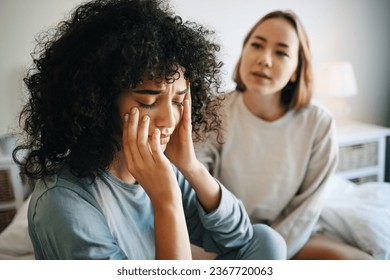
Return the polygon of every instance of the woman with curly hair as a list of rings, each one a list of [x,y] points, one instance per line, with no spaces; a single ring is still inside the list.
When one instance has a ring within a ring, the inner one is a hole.
[[[20,120],[27,135],[25,142],[14,149],[14,159],[35,185],[29,208],[29,231],[37,259],[191,259],[190,242],[225,259],[285,259],[285,243],[279,235],[267,226],[252,226],[241,202],[212,177],[195,156],[193,140],[208,131],[218,131],[219,119],[217,115],[221,65],[216,56],[219,47],[208,38],[213,33],[194,23],[185,23],[171,12],[168,5],[162,1],[122,0],[99,0],[81,4],[73,13],[70,19],[59,24],[55,32],[44,37],[34,57],[34,65],[25,79],[30,98],[21,113]]]

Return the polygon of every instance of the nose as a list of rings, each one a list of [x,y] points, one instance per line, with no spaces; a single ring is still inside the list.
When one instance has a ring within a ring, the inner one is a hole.
[[[171,104],[167,104],[161,108],[161,109],[155,119],[155,125],[160,129],[169,128],[173,128],[175,125],[175,120],[174,111],[172,103],[170,102]]]
[[[258,60],[258,64],[262,65],[266,67],[271,67],[272,65],[272,56],[270,52],[269,51],[265,51],[260,53]]]

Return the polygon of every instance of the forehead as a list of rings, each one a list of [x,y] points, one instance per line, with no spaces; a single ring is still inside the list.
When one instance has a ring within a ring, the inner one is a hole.
[[[261,23],[256,27],[251,35],[251,38],[256,37],[260,37],[264,38],[268,41],[277,43],[278,42],[285,43],[291,46],[299,46],[299,41],[298,36],[294,27],[289,21],[283,18],[272,18],[268,19]]]
[[[136,90],[149,89],[159,89],[163,90],[165,89],[172,88],[183,89],[187,87],[187,82],[185,79],[183,74],[181,73],[179,78],[175,80],[169,81],[167,81],[159,79],[154,79],[152,80],[148,79],[144,79],[142,84],[136,86],[135,88]]]

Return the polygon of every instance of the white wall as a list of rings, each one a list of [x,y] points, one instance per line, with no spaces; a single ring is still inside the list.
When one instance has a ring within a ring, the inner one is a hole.
[[[35,37],[41,31],[57,24],[76,4],[82,2],[77,0],[58,0],[54,1],[48,0],[0,0],[0,134],[11,132],[17,128],[18,122],[18,114],[21,108],[23,95],[22,79],[25,72],[31,62],[30,54],[35,45]]]
[[[360,94],[351,98],[352,108],[352,117],[359,120],[381,125],[390,125],[390,61],[388,53],[390,49],[390,33],[387,29],[390,25],[390,0],[275,0],[271,1],[249,0],[170,0],[176,11],[186,20],[194,20],[216,30],[217,39],[222,46],[222,57],[225,63],[225,73],[226,89],[232,88],[231,75],[236,61],[240,53],[243,38],[251,26],[264,14],[275,9],[292,9],[299,15],[310,37],[315,69],[322,62],[343,59],[350,60],[354,66]],[[57,23],[81,0],[36,0],[32,1],[22,0],[0,0],[0,134],[8,132],[17,126],[17,114],[22,103],[22,78],[25,68],[31,63],[29,54],[34,46],[34,38],[40,31]]]

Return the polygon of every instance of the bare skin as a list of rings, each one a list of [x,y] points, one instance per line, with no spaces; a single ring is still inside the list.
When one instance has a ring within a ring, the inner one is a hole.
[[[171,162],[180,170],[193,187],[199,200],[206,211],[212,211],[218,207],[221,197],[219,185],[198,160],[195,155],[192,139],[191,110],[191,99],[189,85],[183,77],[172,83],[158,83],[150,80],[128,93],[123,94],[119,101],[119,110],[124,119],[122,143],[123,147],[116,157],[115,163],[110,167],[110,171],[121,179],[129,183],[138,182],[149,196],[154,209],[155,242],[157,259],[191,259],[191,248],[182,203],[182,195],[172,168]]]
[[[318,234],[310,238],[310,239],[305,245],[292,259],[299,260],[371,260],[374,258],[366,253],[358,249],[347,244],[333,239],[324,235]]]

